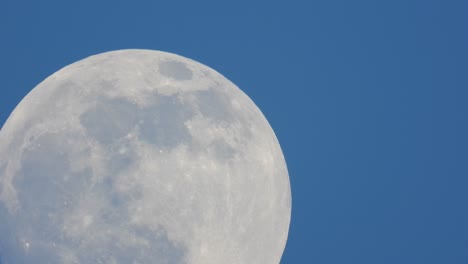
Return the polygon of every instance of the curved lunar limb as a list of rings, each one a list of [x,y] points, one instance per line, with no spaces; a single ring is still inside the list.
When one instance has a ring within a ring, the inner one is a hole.
[[[53,74],[31,91],[15,109],[0,132],[0,264],[46,263],[51,264],[108,263],[213,264],[278,264],[286,243],[291,213],[291,197],[288,173],[281,149],[273,131],[256,105],[236,86],[211,68],[183,57],[165,52],[142,50],[121,50],[96,55],[74,63]]]

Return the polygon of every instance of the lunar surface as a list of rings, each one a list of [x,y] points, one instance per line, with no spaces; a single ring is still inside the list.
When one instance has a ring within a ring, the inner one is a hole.
[[[291,215],[291,196],[287,167],[277,139],[267,120],[253,102],[236,86],[211,68],[186,58],[165,52],[142,50],[121,50],[96,55],[74,63],[53,74],[31,91],[16,108],[0,131],[0,264],[279,264],[286,243]]]

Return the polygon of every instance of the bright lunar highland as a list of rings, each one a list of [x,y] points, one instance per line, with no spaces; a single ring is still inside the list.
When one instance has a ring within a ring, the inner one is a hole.
[[[275,134],[259,109],[239,88],[211,68],[181,56],[163,52],[146,50],[120,50],[92,56],[63,68],[43,81],[20,102],[0,131],[0,264],[279,264],[286,243],[291,215],[291,197],[288,173],[284,158]]]

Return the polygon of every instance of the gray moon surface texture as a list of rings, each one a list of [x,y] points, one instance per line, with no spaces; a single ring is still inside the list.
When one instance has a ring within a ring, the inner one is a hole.
[[[242,91],[216,71],[195,61],[170,53],[146,50],[120,50],[95,55],[69,65],[50,76],[31,91],[14,110],[0,131],[0,264],[7,264],[125,264],[275,264],[279,263],[286,243],[291,215],[291,196],[288,172],[280,146],[272,129],[260,110]]]

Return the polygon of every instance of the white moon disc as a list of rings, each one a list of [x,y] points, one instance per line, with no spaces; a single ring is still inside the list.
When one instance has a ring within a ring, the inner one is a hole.
[[[273,131],[260,111],[244,93],[220,74],[204,65],[180,56],[164,52],[144,50],[122,50],[96,55],[74,63],[53,74],[30,92],[15,109],[0,132],[0,264],[80,264],[118,264],[279,264],[287,237],[291,212],[291,197],[288,173],[281,149]]]

